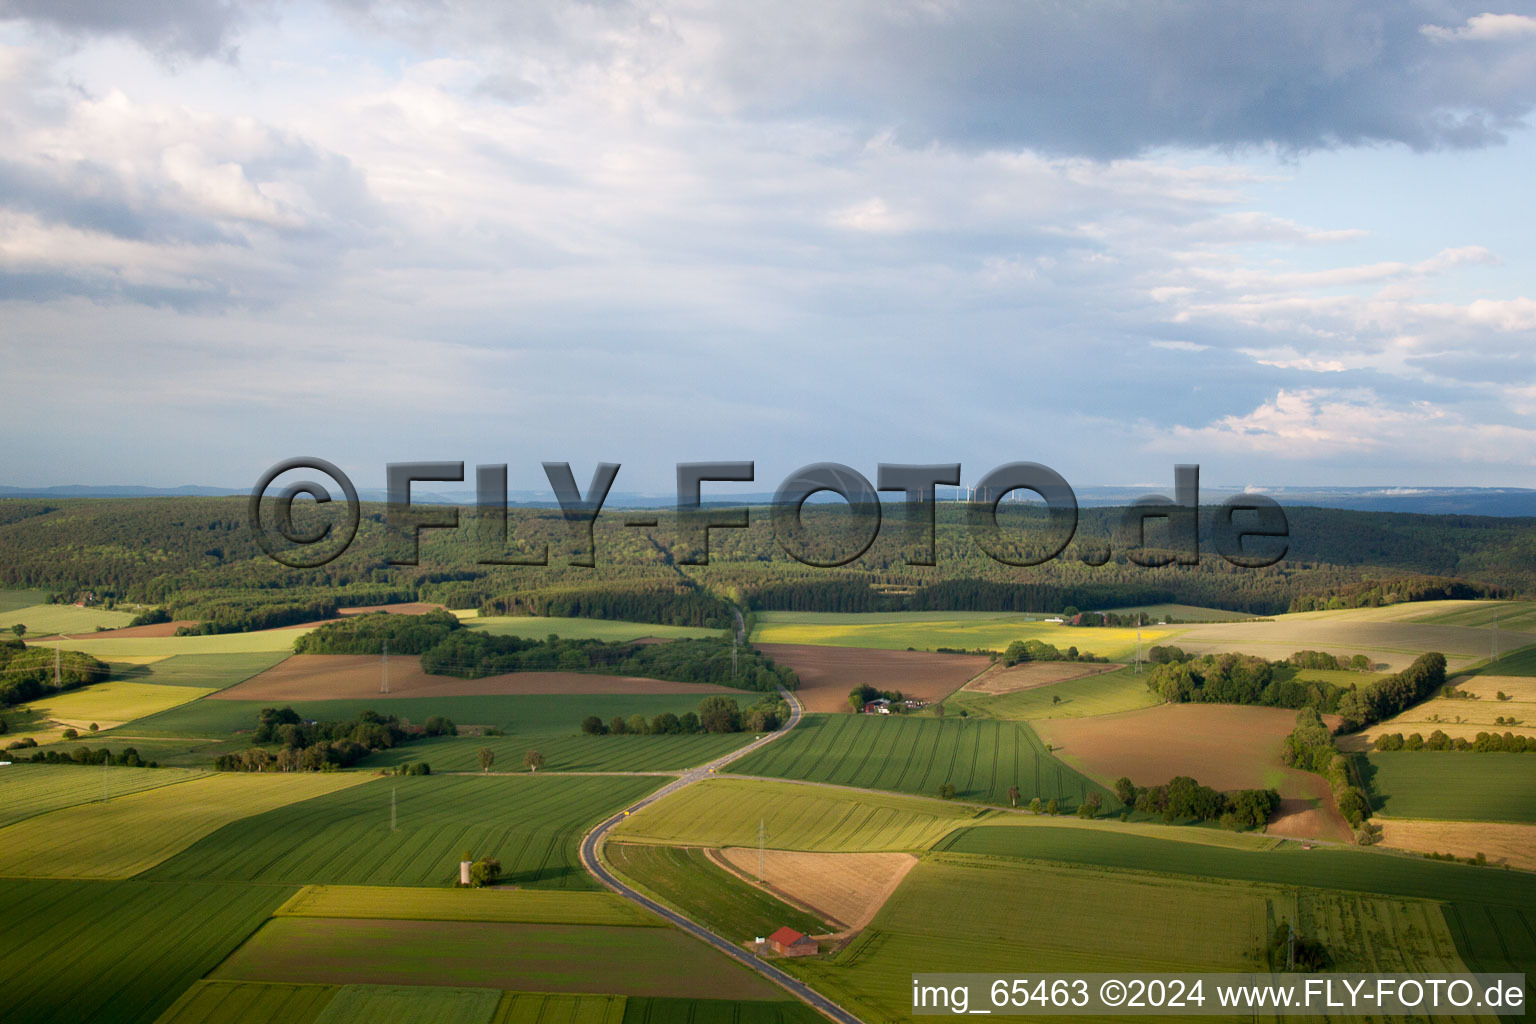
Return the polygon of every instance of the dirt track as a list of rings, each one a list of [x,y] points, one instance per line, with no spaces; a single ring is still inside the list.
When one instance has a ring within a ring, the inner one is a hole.
[[[1057,747],[1056,754],[1077,768],[1109,783],[1124,775],[1140,786],[1161,785],[1177,774],[1192,777],[1202,784],[1220,790],[1273,787],[1280,791],[1283,803],[1269,829],[1273,834],[1347,840],[1349,828],[1333,807],[1328,786],[1320,776],[1285,767],[1280,760],[1281,741],[1294,728],[1296,712],[1286,709],[1207,704],[1166,704],[1151,708],[1087,718],[1042,720],[1033,724],[1041,738]]]
[[[755,644],[757,648],[777,663],[791,667],[801,679],[797,695],[810,713],[849,711],[848,693],[856,685],[867,684],[881,690],[899,690],[906,696],[932,701],[941,700],[992,664],[987,657],[981,656],[807,645]]]
[[[283,700],[380,699],[441,696],[561,694],[698,694],[743,692],[711,684],[699,684],[634,677],[560,672],[526,672],[469,680],[423,673],[418,657],[397,656],[388,659],[389,694],[380,693],[383,670],[380,657],[369,655],[296,655],[253,678],[213,695],[211,699],[242,700]]]

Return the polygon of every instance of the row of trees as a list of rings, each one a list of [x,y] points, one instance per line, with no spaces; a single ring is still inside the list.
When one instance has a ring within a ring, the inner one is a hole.
[[[1517,753],[1536,752],[1536,738],[1506,731],[1502,734],[1479,731],[1471,741],[1462,736],[1453,738],[1437,728],[1427,739],[1421,733],[1415,732],[1405,737],[1402,732],[1378,735],[1372,744],[1375,750],[1384,752],[1401,751],[1446,751],[1499,752]]]
[[[1262,828],[1279,805],[1280,797],[1276,789],[1252,789],[1223,792],[1200,784],[1190,776],[1176,776],[1163,786],[1136,787],[1127,776],[1117,780],[1113,789],[1117,799],[1127,807],[1145,813],[1161,815],[1166,823],[1181,821],[1216,821],[1224,828],[1236,831]]]
[[[66,753],[55,750],[39,751],[32,754],[28,760],[32,763],[93,765],[108,765],[130,767],[159,768],[158,761],[143,761],[135,747],[128,747],[115,755],[106,747],[94,750],[87,747],[76,747]]]
[[[215,769],[222,771],[323,771],[349,767],[373,753],[388,749],[422,735],[456,735],[457,729],[450,720],[435,715],[426,727],[409,727],[396,716],[365,710],[357,718],[339,722],[305,721],[291,707],[273,708],[260,709],[253,740],[256,745],[242,752],[219,755],[215,760]],[[280,749],[274,752],[259,744],[280,744]]]
[[[1010,667],[1024,662],[1039,661],[1043,662],[1061,661],[1103,662],[1107,660],[1087,652],[1080,652],[1076,646],[1069,646],[1064,652],[1053,645],[1034,638],[1012,641],[1003,652],[1000,659],[1004,665]]]
[[[599,715],[588,715],[581,723],[582,732],[591,735],[686,735],[701,733],[770,732],[776,730],[790,717],[789,705],[775,696],[765,696],[744,710],[730,695],[714,694],[704,698],[696,711],[687,712],[680,716],[670,712],[663,712],[648,720],[642,715],[615,716],[607,723]]]
[[[1287,765],[1321,775],[1329,782],[1337,807],[1353,829],[1357,843],[1368,845],[1376,836],[1366,824],[1373,810],[1363,790],[1354,783],[1347,757],[1336,749],[1332,733],[1315,708],[1305,708],[1298,713],[1295,729],[1285,738],[1282,748],[1282,761]]]

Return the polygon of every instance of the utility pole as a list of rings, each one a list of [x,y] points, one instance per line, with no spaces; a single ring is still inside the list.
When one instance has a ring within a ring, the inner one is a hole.
[[[392,786],[391,795],[391,831],[397,831],[396,790],[396,788]]]
[[[388,645],[387,639],[382,642],[381,661],[381,685],[380,692],[383,694],[389,694],[388,669]]]
[[[61,676],[61,653],[59,645],[59,641],[55,641],[55,690],[62,689]]]
[[[759,840],[758,879],[760,883],[764,881],[765,843],[765,819],[760,817]]]
[[[738,660],[739,644],[740,640],[739,633],[733,635],[732,662],[732,676],[734,680],[738,675]]]
[[[1142,660],[1142,638],[1140,625],[1138,623],[1137,634],[1137,642],[1134,671],[1134,674],[1139,674]]]

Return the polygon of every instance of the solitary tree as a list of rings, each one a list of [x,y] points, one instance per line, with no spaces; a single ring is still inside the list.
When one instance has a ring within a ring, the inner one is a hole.
[[[478,760],[483,773],[488,770],[494,762],[495,758],[494,752],[489,748],[483,747],[478,750]]]
[[[1052,704],[1058,704],[1061,702],[1061,698],[1059,694],[1054,694],[1052,698]]]
[[[540,752],[536,750],[530,750],[526,752],[524,759],[524,764],[531,772],[535,772],[544,765],[545,761],[544,755]]]
[[[1008,797],[1010,802],[1010,806],[1016,808],[1020,797],[1020,791],[1018,785],[1012,785],[1008,791]]]
[[[1029,808],[1031,812],[1037,815],[1043,812],[1043,805],[1041,799],[1037,796],[1030,801]]]
[[[956,788],[951,782],[945,782],[940,786],[939,793],[942,799],[953,799],[956,794]]]
[[[1058,801],[1053,797],[1048,803],[1046,807],[1046,811],[1049,815],[1054,816],[1058,815],[1060,812]]]
[[[19,638],[24,636],[27,631],[27,627],[20,623],[16,623],[11,627],[11,631]]]
[[[600,717],[593,715],[589,715],[582,721],[581,726],[583,732],[590,735],[601,735],[607,731]]]

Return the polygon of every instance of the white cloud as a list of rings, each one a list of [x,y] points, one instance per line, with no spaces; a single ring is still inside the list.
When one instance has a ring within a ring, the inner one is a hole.
[[[1432,25],[1421,26],[1420,32],[1430,39],[1441,42],[1456,41],[1495,41],[1536,37],[1536,17],[1514,14],[1500,14],[1484,13],[1472,17],[1462,26],[1451,28]]]

